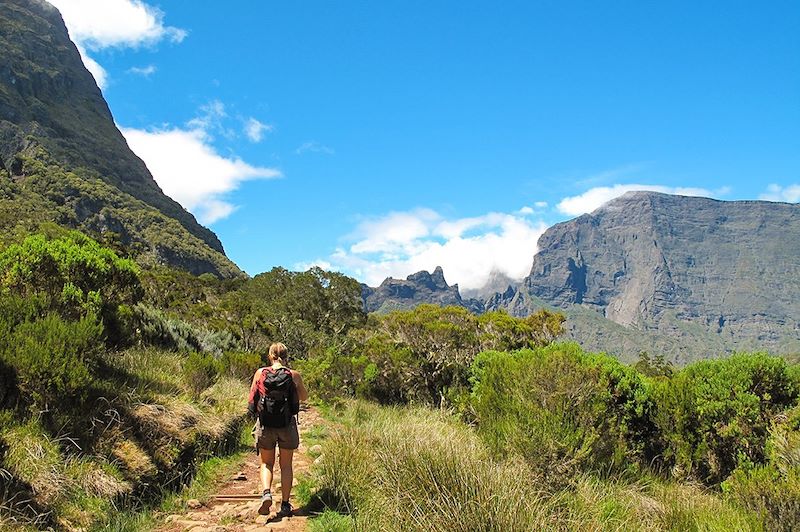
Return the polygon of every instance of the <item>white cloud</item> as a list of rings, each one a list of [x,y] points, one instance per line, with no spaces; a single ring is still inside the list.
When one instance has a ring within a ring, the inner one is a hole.
[[[163,191],[197,216],[201,223],[210,224],[231,214],[236,207],[224,199],[226,194],[236,189],[245,180],[276,178],[281,175],[279,171],[269,168],[253,166],[236,157],[226,157],[219,154],[210,144],[210,138],[207,132],[200,127],[174,128],[146,130],[127,128],[120,128],[133,151],[143,159]]]
[[[147,78],[154,74],[157,70],[157,66],[151,64],[144,67],[133,67],[128,69],[128,73],[142,76]]]
[[[524,206],[517,211],[518,214],[525,216],[529,216],[544,211],[548,207],[548,203],[544,201],[537,201],[531,206]]]
[[[760,195],[758,199],[769,201],[795,203],[800,202],[800,184],[793,184],[785,187],[775,184],[770,184],[767,188],[765,192]]]
[[[593,211],[605,203],[630,191],[650,191],[688,196],[699,196],[712,197],[726,194],[730,190],[725,188],[714,191],[701,188],[689,187],[673,187],[658,185],[634,184],[616,184],[611,186],[595,187],[579,195],[565,198],[557,204],[557,208],[561,213],[572,216],[576,216]]]
[[[201,114],[188,122],[187,124],[190,128],[197,129],[201,129],[207,132],[213,129],[218,129],[222,127],[222,121],[227,115],[225,104],[219,100],[213,100],[208,103],[200,107]]]
[[[256,143],[260,142],[263,138],[264,133],[273,131],[273,126],[265,124],[254,118],[251,117],[246,120],[244,128],[245,134],[250,141]]]
[[[307,262],[303,262],[295,263],[293,267],[294,271],[306,271],[314,267],[318,267],[327,271],[336,270],[330,262],[323,260],[316,260],[318,261]]]
[[[159,9],[140,0],[49,0],[61,13],[72,39],[90,50],[97,50],[109,47],[136,47],[155,44],[164,39],[180,43],[187,35],[186,30],[163,25],[164,13]]]
[[[442,266],[449,283],[458,283],[460,287],[466,289],[483,287],[493,270],[501,271],[513,279],[521,279],[529,272],[537,246],[538,239],[548,226],[542,221],[534,223],[517,214],[489,213],[481,216],[457,219],[447,219],[431,209],[419,209],[411,211],[390,213],[381,217],[364,220],[348,238],[353,242],[350,246],[337,249],[325,262],[333,267],[352,274],[374,287],[388,277],[402,278],[421,269],[431,271],[437,266]]]
[[[298,155],[308,152],[317,153],[321,153],[329,155],[334,155],[336,151],[332,148],[322,144],[316,141],[310,141],[304,143],[295,150],[295,153]]]
[[[72,40],[76,43],[86,67],[92,73],[101,89],[107,86],[107,73],[98,63],[87,54],[87,50],[95,51],[111,47],[121,48],[130,47],[152,46],[163,40],[181,42],[187,35],[186,30],[164,25],[164,12],[140,0],[49,0],[61,13]]]

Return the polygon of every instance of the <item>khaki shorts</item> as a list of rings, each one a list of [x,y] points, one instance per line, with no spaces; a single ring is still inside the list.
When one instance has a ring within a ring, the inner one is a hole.
[[[253,432],[255,439],[255,444],[257,449],[261,449],[274,450],[276,443],[280,449],[294,450],[299,447],[299,434],[295,418],[293,417],[289,426],[282,428],[262,428],[257,420]]]

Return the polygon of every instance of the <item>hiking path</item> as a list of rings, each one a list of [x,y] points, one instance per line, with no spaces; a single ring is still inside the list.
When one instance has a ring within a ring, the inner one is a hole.
[[[277,502],[272,505],[272,513],[266,516],[258,514],[261,490],[259,474],[259,458],[253,451],[243,456],[237,474],[220,484],[215,493],[204,502],[193,500],[188,501],[190,509],[182,514],[174,514],[166,516],[162,525],[155,529],[159,532],[244,532],[258,531],[262,532],[277,531],[299,532],[307,530],[309,511],[301,506],[296,497],[296,489],[293,490],[290,501],[294,509],[290,516],[282,516],[276,513],[279,506],[281,489],[279,463],[276,455],[272,492]],[[304,440],[304,433],[325,422],[315,409],[311,408],[301,412],[299,425],[301,440],[299,449],[294,453],[294,485],[308,473],[314,461]]]

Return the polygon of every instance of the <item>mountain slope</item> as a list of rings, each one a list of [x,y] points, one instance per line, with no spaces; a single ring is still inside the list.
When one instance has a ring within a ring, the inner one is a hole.
[[[629,329],[670,337],[675,343],[672,354],[706,346],[716,352],[757,348],[786,353],[800,349],[800,257],[800,205],[753,201],[724,202],[703,198],[675,196],[650,192],[632,192],[613,200],[596,211],[549,228],[540,239],[532,270],[517,291],[493,298],[487,308],[505,308],[517,315],[527,314],[540,300],[569,311],[577,306]],[[598,340],[599,321],[594,328],[583,326],[586,342],[612,352],[619,352],[619,346]]]
[[[433,273],[421,271],[409,276],[404,280],[388,278],[378,287],[374,288],[362,284],[362,296],[366,311],[383,313],[395,310],[404,310],[413,308],[422,303],[431,303],[443,306],[453,305],[462,306],[476,312],[483,312],[483,306],[480,301],[473,299],[462,299],[457,284],[452,286],[447,284],[441,267],[436,267]]]
[[[178,222],[183,229],[185,242],[181,250],[175,250],[170,242],[147,240],[137,227],[119,219],[128,238],[162,250],[160,256],[166,262],[183,266],[195,273],[210,272],[225,276],[242,273],[225,257],[221,243],[214,233],[197,222],[194,217],[162,192],[141,160],[130,149],[116,126],[106,103],[92,76],[85,68],[76,47],[70,40],[61,16],[55,8],[42,0],[10,0],[0,3],[0,174],[17,181],[25,181],[24,160],[36,159],[49,167],[58,167],[89,182],[101,181],[119,192],[117,202],[129,203],[130,210],[150,209]],[[108,203],[101,201],[87,206],[96,216]],[[200,247],[193,252],[196,241]]]

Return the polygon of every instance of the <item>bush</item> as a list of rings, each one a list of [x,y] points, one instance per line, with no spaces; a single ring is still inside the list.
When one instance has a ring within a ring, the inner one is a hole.
[[[22,323],[12,330],[6,329],[0,340],[0,360],[15,369],[22,395],[31,399],[37,408],[58,410],[62,407],[79,404],[87,397],[88,388],[93,382],[97,359],[102,349],[103,332],[102,327],[92,315],[75,322],[66,321],[56,314],[50,314],[40,320]]]
[[[234,351],[226,351],[222,356],[220,360],[221,370],[226,375],[243,380],[249,383],[257,369],[265,365],[260,355],[255,353],[240,352]]]
[[[26,297],[41,293],[47,297],[52,309],[67,317],[74,317],[92,312],[100,314],[103,318],[116,311],[117,306],[124,303],[134,303],[142,297],[143,293],[138,277],[139,269],[132,261],[120,258],[111,250],[101,246],[95,241],[76,230],[60,238],[50,239],[41,234],[29,236],[20,244],[12,244],[0,254],[0,287],[11,293]]]
[[[220,372],[220,363],[212,356],[207,354],[192,352],[188,356],[183,365],[184,380],[190,392],[195,395],[198,395],[216,382]]]
[[[746,466],[766,463],[765,449],[771,421],[776,415],[794,404],[798,396],[798,387],[783,359],[762,354],[739,354],[726,359],[703,361],[688,366],[669,379],[664,379],[655,384],[654,397],[657,406],[654,417],[661,441],[656,444],[661,449],[664,464],[671,467],[678,478],[694,477],[711,484],[719,484],[738,466]]]
[[[585,354],[577,344],[566,343],[533,350],[523,350],[512,353],[490,351],[479,354],[472,367],[472,391],[470,405],[480,433],[491,448],[499,449],[507,455],[518,453],[553,482],[562,481],[580,469],[603,471],[626,468],[644,455],[644,442],[652,431],[648,416],[651,405],[646,385],[638,373],[606,355]]]
[[[775,466],[770,465],[736,470],[722,485],[724,492],[740,504],[756,513],[762,518],[767,530],[788,532],[800,529],[800,468],[793,468],[785,474],[781,474]]]
[[[742,505],[756,512],[764,519],[767,529],[772,530],[800,530],[800,407],[796,407],[790,411],[777,417],[772,426],[766,448],[769,461],[767,466],[739,467],[722,485],[723,490]]]

